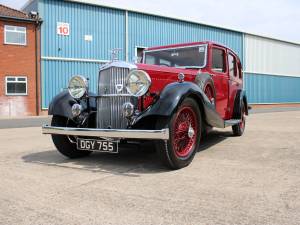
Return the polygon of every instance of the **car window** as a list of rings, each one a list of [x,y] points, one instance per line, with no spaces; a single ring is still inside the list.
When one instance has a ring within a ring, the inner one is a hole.
[[[221,49],[217,48],[213,48],[212,51],[212,70],[218,72],[222,72],[223,74],[226,70],[225,63],[225,51]]]
[[[144,63],[147,64],[151,64],[175,67],[190,67],[203,68],[206,64],[206,55],[207,47],[208,46],[200,44],[202,45],[194,46],[190,46],[174,48],[170,48],[157,50],[153,50],[145,51],[145,56]],[[153,62],[153,58],[155,59]]]
[[[237,76],[236,71],[236,61],[233,55],[231,54],[229,54],[228,57],[229,74],[231,77],[235,77]]]

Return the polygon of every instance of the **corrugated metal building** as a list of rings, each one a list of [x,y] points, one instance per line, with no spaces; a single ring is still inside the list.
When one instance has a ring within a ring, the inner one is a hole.
[[[93,90],[95,91],[99,66],[110,59],[110,50],[116,48],[123,49],[120,59],[132,61],[136,53],[138,47],[146,47],[204,40],[214,41],[225,45],[233,49],[240,57],[244,64],[245,78],[245,87],[250,103],[291,103],[300,102],[300,45],[292,43],[259,36],[219,27],[146,13],[100,5],[94,0],[83,1],[79,0],[32,0],[25,5],[24,10],[29,11],[38,11],[43,21],[41,33],[41,46],[42,108],[46,109],[52,98],[66,86],[70,77],[75,74],[82,74],[90,78]],[[66,35],[57,29],[62,24],[67,31]]]

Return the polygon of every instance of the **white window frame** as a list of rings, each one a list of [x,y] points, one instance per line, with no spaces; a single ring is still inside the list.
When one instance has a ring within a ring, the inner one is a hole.
[[[137,63],[138,55],[137,57],[137,52],[138,48],[143,49],[144,49],[144,50],[148,48],[149,47],[141,46],[135,46],[135,58],[134,56],[135,60],[134,58],[135,63]]]
[[[11,45],[15,45],[26,46],[27,44],[27,28],[23,26],[18,26],[8,25],[4,25],[4,44]],[[10,32],[20,33],[25,34],[25,42],[23,43],[17,43],[11,42],[7,42],[6,37],[6,33],[7,31]],[[17,28],[15,27],[25,28],[25,31],[20,31],[14,30],[16,31],[7,30],[7,27],[12,27]]]
[[[27,80],[28,82],[27,76],[6,76],[5,79],[5,94],[8,96],[27,96],[28,94],[28,84]],[[7,90],[7,84],[10,83],[25,83],[26,85],[26,93],[8,93]],[[25,78],[25,81],[18,81],[18,78]],[[16,80],[14,81],[8,81],[9,78],[13,78]]]

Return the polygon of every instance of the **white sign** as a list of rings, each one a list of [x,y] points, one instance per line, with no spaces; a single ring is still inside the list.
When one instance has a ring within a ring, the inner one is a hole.
[[[91,35],[85,35],[84,37],[85,41],[89,41],[89,42],[93,41],[93,36]]]
[[[57,34],[60,35],[69,36],[70,34],[70,27],[69,23],[57,22]]]

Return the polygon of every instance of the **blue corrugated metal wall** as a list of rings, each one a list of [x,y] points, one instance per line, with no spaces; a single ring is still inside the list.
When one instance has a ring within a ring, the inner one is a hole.
[[[129,56],[134,58],[135,51],[134,53],[135,46],[143,46],[147,47],[163,45],[208,40],[217,42],[225,45],[231,48],[239,55],[242,61],[243,51],[243,35],[242,33],[230,31],[212,27],[171,19],[148,15],[137,13],[129,12],[128,16],[129,28]]]
[[[71,62],[51,60],[42,60],[42,74],[43,72],[42,81],[42,104],[43,108],[47,108],[52,98],[64,89],[68,87],[68,83],[70,78],[74,75],[78,74],[83,75],[89,79],[89,85],[90,91],[96,93],[97,88],[98,72],[101,64],[97,63],[83,62]]]
[[[57,0],[41,0],[39,6],[39,10],[44,21],[42,25],[42,56],[74,58],[99,59],[110,59],[110,50],[114,48],[120,48],[125,49],[125,12],[123,11],[83,4],[74,3]],[[56,30],[57,22],[64,22],[70,24],[70,36],[65,36],[57,35]],[[89,42],[84,40],[84,35],[93,35],[93,41]],[[122,59],[125,59],[125,54],[124,52]]]
[[[251,74],[244,74],[245,88],[247,95],[249,103],[293,103],[300,102],[300,77],[279,76],[275,75]]]
[[[59,58],[89,59],[106,60],[110,59],[110,50],[114,48],[120,48],[125,49],[125,11],[106,8],[83,4],[73,3],[57,0],[39,0],[39,11],[40,15],[43,20],[41,35],[41,51],[42,59],[41,70],[42,92],[42,108],[47,108],[52,98],[68,85],[68,81],[72,75],[80,74],[90,78],[91,90],[96,91],[96,82],[100,63],[84,62],[61,61]],[[56,34],[56,30],[57,22],[64,22],[70,24],[70,36],[61,36]],[[89,42],[84,40],[84,35],[93,35],[93,41]],[[125,60],[125,52],[120,55],[120,59]],[[48,60],[47,57],[56,57],[56,60]]]

